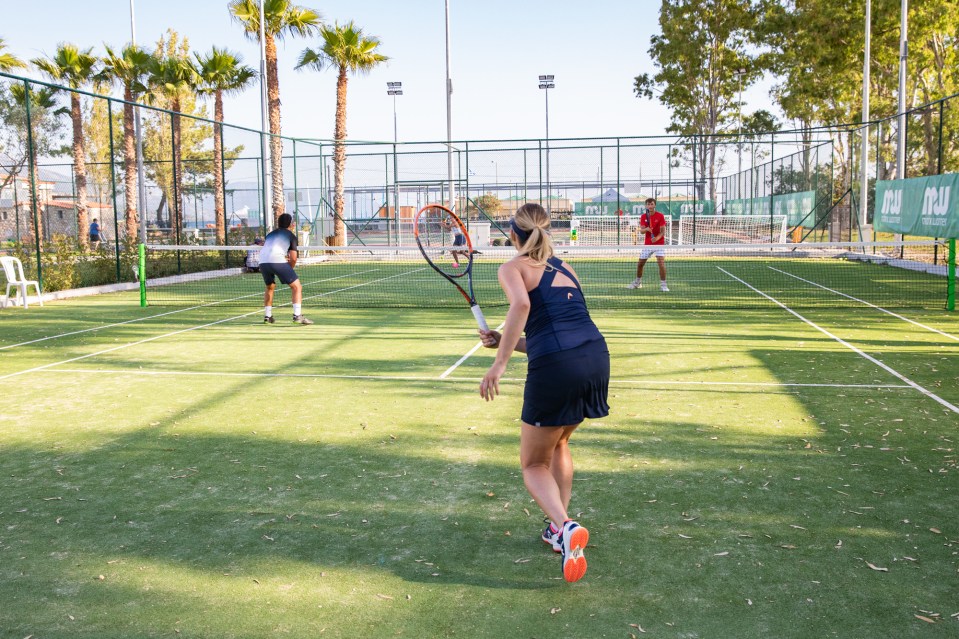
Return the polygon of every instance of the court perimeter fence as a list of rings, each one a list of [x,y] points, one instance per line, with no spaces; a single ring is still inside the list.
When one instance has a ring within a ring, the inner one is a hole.
[[[481,244],[500,245],[507,238],[509,217],[523,202],[539,202],[551,212],[556,243],[624,245],[641,241],[635,230],[646,197],[656,197],[659,207],[677,226],[684,216],[692,221],[685,243],[698,244],[697,222],[731,216],[769,217],[769,243],[779,242],[777,220],[786,215],[789,242],[857,241],[869,238],[859,219],[860,197],[866,197],[869,225],[874,217],[876,181],[959,172],[959,96],[952,96],[867,125],[843,125],[755,134],[494,140],[463,140],[451,142],[346,142],[342,210],[335,208],[334,141],[282,137],[282,209],[292,214],[303,245],[407,246],[413,243],[412,222],[417,210],[428,203],[451,201],[447,154],[451,148],[456,209]],[[264,187],[264,132],[0,72],[0,252],[20,256],[28,273],[49,291],[137,280],[137,244],[248,246],[271,229],[279,210]],[[586,231],[570,242],[578,218],[617,218],[603,237]],[[132,121],[135,108],[142,118],[144,181],[138,182]],[[897,172],[896,149],[899,126],[906,126],[906,161],[904,174]],[[867,191],[860,193],[862,135],[868,136]],[[72,98],[79,101],[83,130],[75,137],[69,109]],[[927,259],[941,265],[948,259],[937,243]],[[83,144],[83,165],[79,166],[70,150],[78,140]],[[89,223],[96,218],[101,241],[89,243]],[[935,238],[886,236],[875,239],[924,240]],[[224,149],[218,163],[215,146]]]

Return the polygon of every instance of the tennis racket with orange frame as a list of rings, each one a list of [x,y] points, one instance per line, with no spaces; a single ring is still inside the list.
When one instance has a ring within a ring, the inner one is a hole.
[[[428,265],[454,285],[467,301],[479,327],[483,330],[489,330],[484,316],[476,300],[473,285],[473,275],[474,251],[465,224],[449,209],[439,204],[430,204],[419,210],[414,221],[414,235],[418,246]],[[455,239],[460,234],[463,238],[463,243],[454,245]],[[466,284],[465,289],[461,282]]]

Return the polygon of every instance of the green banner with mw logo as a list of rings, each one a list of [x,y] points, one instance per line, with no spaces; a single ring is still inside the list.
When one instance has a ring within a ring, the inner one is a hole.
[[[954,239],[959,237],[959,174],[945,174],[937,176],[888,181],[877,181],[876,188],[874,219],[874,227],[876,231],[924,237]]]

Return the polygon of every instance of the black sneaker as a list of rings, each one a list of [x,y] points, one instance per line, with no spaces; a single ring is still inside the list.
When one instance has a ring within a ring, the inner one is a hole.
[[[275,323],[275,321],[274,317],[270,316],[265,316],[264,319],[264,323],[267,324],[271,324]]]
[[[303,315],[295,315],[293,318],[293,322],[298,324],[305,325],[311,325],[315,323]]]

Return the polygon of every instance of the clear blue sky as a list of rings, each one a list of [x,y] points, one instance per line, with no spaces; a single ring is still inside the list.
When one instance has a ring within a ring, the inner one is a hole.
[[[556,87],[549,94],[550,137],[625,136],[662,134],[669,122],[669,112],[657,102],[635,98],[631,89],[635,75],[655,71],[647,53],[650,36],[658,30],[659,0],[602,0],[592,3],[567,0],[451,0],[453,139],[539,138],[545,135],[544,91],[537,89],[538,74],[554,74]],[[386,94],[386,81],[403,81],[404,94],[396,102],[399,140],[442,140],[446,138],[444,0],[302,0],[302,4],[319,11],[326,22],[353,22],[382,41],[381,51],[392,59],[368,75],[349,78],[348,138],[355,140],[393,140],[393,101]],[[90,0],[80,3],[57,0],[32,0],[29,10],[5,11],[0,33],[12,52],[24,59],[52,54],[60,41],[102,50],[103,43],[119,46],[130,40],[129,0]],[[189,39],[192,50],[205,51],[215,44],[240,52],[248,65],[258,69],[258,45],[246,39],[229,14],[226,0],[136,0],[137,43],[152,46],[168,26]],[[335,70],[295,72],[295,60],[304,47],[318,43],[290,38],[278,46],[284,134],[303,137],[332,138],[335,107]],[[226,102],[226,121],[259,129],[259,91],[252,89]],[[746,96],[765,103],[764,91],[753,90]]]

